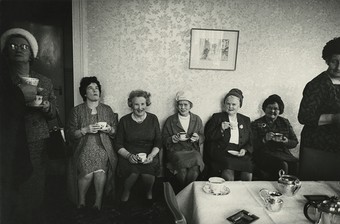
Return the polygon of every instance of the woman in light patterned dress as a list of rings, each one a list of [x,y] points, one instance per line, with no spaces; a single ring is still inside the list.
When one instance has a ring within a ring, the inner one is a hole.
[[[101,94],[101,86],[96,77],[84,77],[81,81],[79,89],[84,101],[85,102],[73,108],[68,119],[67,130],[67,136],[73,144],[74,154],[70,160],[68,172],[68,191],[70,199],[77,204],[78,208],[83,210],[86,206],[85,199],[86,193],[93,180],[95,186],[96,198],[93,207],[94,210],[100,210],[104,188],[106,193],[110,193],[114,195],[115,191],[115,173],[117,161],[117,156],[113,148],[112,140],[115,136],[117,125],[117,115],[112,111],[111,107],[99,102]],[[101,127],[97,122],[107,122],[107,127]]]

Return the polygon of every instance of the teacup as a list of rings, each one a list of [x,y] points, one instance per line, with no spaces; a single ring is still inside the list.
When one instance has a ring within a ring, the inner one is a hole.
[[[100,127],[100,129],[104,129],[107,125],[107,122],[97,122],[97,123]]]
[[[211,191],[215,194],[221,194],[221,191],[224,185],[225,181],[223,178],[217,177],[212,177],[208,179]]]
[[[185,132],[181,132],[177,135],[179,135],[179,139],[182,140],[186,140],[187,138],[187,133]]]
[[[35,86],[37,86],[39,82],[39,79],[38,78],[26,77],[21,77],[21,78],[23,82],[23,83]]]
[[[238,123],[237,121],[231,121],[229,122],[230,124],[230,128],[233,129],[237,127]]]
[[[146,161],[146,153],[138,153],[137,155],[142,163]]]
[[[279,133],[274,133],[274,136],[271,138],[275,141],[281,141],[283,138],[283,134]]]
[[[42,104],[43,96],[39,95],[36,95],[36,99],[30,103],[28,104],[31,106],[38,106]]]

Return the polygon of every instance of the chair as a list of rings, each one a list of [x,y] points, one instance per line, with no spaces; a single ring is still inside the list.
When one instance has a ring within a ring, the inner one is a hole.
[[[166,203],[172,214],[174,218],[174,223],[179,224],[187,224],[186,220],[182,213],[180,211],[178,205],[173,188],[169,182],[163,182],[164,190],[164,195]]]

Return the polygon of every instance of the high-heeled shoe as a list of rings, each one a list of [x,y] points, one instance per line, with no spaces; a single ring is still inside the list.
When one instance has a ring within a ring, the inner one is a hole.
[[[95,205],[95,206],[92,207],[92,211],[93,215],[98,216],[100,214],[100,210],[99,207]]]

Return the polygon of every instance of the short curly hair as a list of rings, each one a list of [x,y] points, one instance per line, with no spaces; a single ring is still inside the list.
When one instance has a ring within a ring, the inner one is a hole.
[[[328,61],[332,55],[336,54],[340,54],[340,37],[337,37],[327,42],[323,49],[322,53],[322,57],[327,63],[327,59]]]
[[[85,101],[87,100],[86,95],[86,90],[88,86],[92,83],[93,83],[97,84],[100,94],[101,97],[101,87],[100,83],[97,78],[98,77],[92,76],[90,77],[83,77],[81,80],[79,90],[81,97],[82,95],[83,101]]]
[[[146,104],[147,106],[151,105],[151,101],[150,99],[151,95],[150,93],[143,90],[139,90],[141,89],[137,90],[134,90],[130,92],[128,99],[128,106],[131,107],[132,107],[132,100],[136,97],[144,97],[146,100]]]

